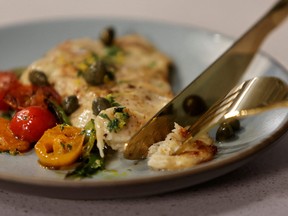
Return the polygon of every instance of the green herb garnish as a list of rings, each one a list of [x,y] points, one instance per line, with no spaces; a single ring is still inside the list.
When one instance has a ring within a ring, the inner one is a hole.
[[[84,134],[85,132],[85,139],[84,143],[82,156],[84,157],[89,156],[95,144],[96,140],[96,132],[95,128],[94,121],[92,118],[85,126],[83,132]]]
[[[119,53],[123,52],[122,49],[117,46],[113,45],[113,46],[106,47],[106,53],[105,57],[108,58],[114,57],[118,55]]]
[[[100,113],[99,116],[103,118],[108,120],[107,129],[108,127],[109,132],[114,132],[116,133],[126,125],[128,119],[129,119],[130,116],[127,111],[126,113],[124,110],[126,108],[121,106],[119,107],[115,107],[114,110],[114,118],[109,118],[107,114],[103,113]]]
[[[80,178],[91,177],[98,172],[98,171],[103,169],[104,167],[104,158],[103,158],[98,154],[91,154],[83,158],[83,159],[80,165],[76,167],[73,171],[66,174],[66,178]]]
[[[70,119],[69,118],[66,114],[63,108],[54,101],[49,99],[47,100],[46,101],[47,105],[50,111],[56,116],[59,123],[62,124],[71,125]]]
[[[104,169],[105,164],[104,163],[104,158],[101,157],[97,148],[96,143],[96,137],[95,132],[96,132],[93,119],[91,119],[85,126],[83,131],[81,133],[85,133],[85,137],[83,149],[80,164],[72,171],[67,173],[65,177],[66,178],[73,178],[71,179],[82,178],[91,177],[95,174],[100,170]]]
[[[114,107],[122,106],[117,102],[115,101],[115,97],[111,94],[108,94],[105,98],[109,101],[112,107],[116,106]]]

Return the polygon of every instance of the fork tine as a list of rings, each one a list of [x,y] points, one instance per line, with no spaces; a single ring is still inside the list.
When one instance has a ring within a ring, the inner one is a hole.
[[[211,126],[213,125],[221,119],[227,112],[227,110],[232,104],[239,95],[241,91],[243,84],[233,89],[226,96],[215,104],[203,115],[199,118],[199,120],[189,127],[188,130],[191,136],[193,137],[205,128],[210,128],[210,124]]]
[[[273,109],[283,107],[288,107],[288,85],[278,78],[272,77],[257,77],[244,82],[238,86],[232,89],[223,99],[219,101],[214,105],[203,115],[199,119],[195,124],[191,125],[188,129],[190,136],[187,140],[193,138],[193,139],[203,132],[207,131],[212,127],[223,122],[228,119],[237,117],[238,118],[242,118],[247,116],[259,114],[259,113]]]

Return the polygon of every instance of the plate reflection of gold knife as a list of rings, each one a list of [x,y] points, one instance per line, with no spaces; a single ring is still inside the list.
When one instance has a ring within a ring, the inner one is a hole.
[[[241,79],[245,74],[247,68],[261,44],[268,34],[284,20],[288,14],[288,0],[280,0],[249,30],[239,39],[222,55],[180,93],[163,108],[135,134],[125,146],[124,157],[131,160],[143,159],[147,156],[148,149],[152,144],[165,139],[166,135],[174,128],[174,121],[183,126],[187,126],[192,124],[212,105],[219,99],[225,96]]]

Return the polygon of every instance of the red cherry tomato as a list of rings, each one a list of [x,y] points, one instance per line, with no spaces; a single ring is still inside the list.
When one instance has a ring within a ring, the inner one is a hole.
[[[10,88],[11,85],[18,82],[18,78],[17,78],[16,74],[11,71],[0,71],[0,89],[6,89],[6,90]]]
[[[4,100],[4,98],[7,93],[11,88],[15,88],[18,84],[18,80],[16,75],[13,73],[9,71],[0,71],[0,110],[5,111],[6,111],[9,109],[9,105]]]
[[[20,110],[26,107],[33,106],[41,106],[47,109],[46,99],[51,99],[61,105],[62,98],[55,89],[51,86],[45,86],[25,85],[20,83],[15,73],[11,71],[0,71],[0,111],[6,111],[10,109]]]
[[[9,110],[9,105],[3,100],[6,94],[6,92],[5,91],[1,91],[0,89],[0,110],[5,111]]]
[[[41,106],[45,108],[47,108],[47,106],[45,100],[47,99],[51,99],[59,104],[60,104],[62,100],[60,96],[52,86],[47,86],[41,87],[29,85],[25,85],[19,84],[16,88],[10,89],[6,94],[4,100],[12,109],[16,110],[20,110],[26,107],[35,106]]]
[[[56,120],[54,116],[51,112],[44,108],[39,106],[30,106],[19,111],[14,115],[10,123],[10,128],[14,135],[18,138],[22,140],[27,141],[31,143],[38,141],[47,129],[54,127],[56,124]]]

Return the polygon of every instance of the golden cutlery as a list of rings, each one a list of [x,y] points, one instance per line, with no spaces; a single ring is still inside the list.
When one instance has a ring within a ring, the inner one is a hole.
[[[208,132],[212,127],[235,118],[238,119],[262,113],[273,109],[285,107],[288,108],[288,86],[285,82],[278,78],[274,77],[256,77],[244,82],[238,86],[234,88],[222,99],[217,102],[194,123],[190,126],[188,130],[190,135],[189,139],[195,139],[202,133]]]
[[[266,36],[285,19],[288,14],[288,0],[280,0],[253,26],[224,53],[201,74],[193,81],[179,94],[163,108],[136,133],[125,146],[124,157],[128,159],[142,159],[146,157],[149,147],[154,143],[165,139],[166,135],[174,128],[174,121],[183,126],[191,125],[206,111],[206,107],[210,107],[218,100],[226,95],[242,78],[245,74],[247,68]],[[186,104],[192,104],[192,110],[187,108]]]

